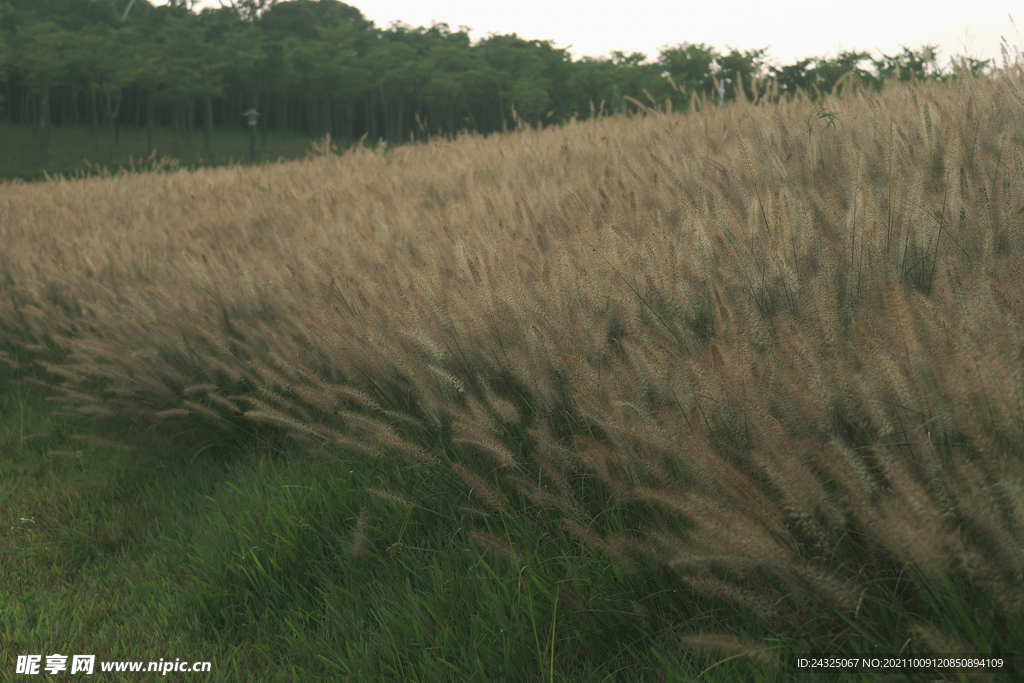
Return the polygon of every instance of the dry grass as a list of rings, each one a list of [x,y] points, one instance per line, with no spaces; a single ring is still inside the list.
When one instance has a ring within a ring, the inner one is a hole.
[[[1019,290],[1024,264],[1024,88],[1016,71],[987,82],[899,86],[823,105],[838,114],[838,126],[827,128],[806,100],[591,122],[485,139],[474,137],[397,150],[388,158],[368,150],[273,166],[0,187],[0,241],[5,245],[0,320],[5,344],[39,358],[70,404],[86,414],[123,416],[143,423],[206,419],[211,430],[246,417],[369,456],[390,452],[456,476],[493,513],[508,513],[510,490],[566,518],[564,531],[629,569],[639,548],[688,576],[696,588],[762,611],[784,599],[825,598],[835,613],[854,616],[866,579],[835,558],[843,537],[854,533],[864,542],[863,566],[880,556],[914,565],[936,580],[958,576],[994,591],[1007,614],[1024,609],[1024,371],[1021,364],[1024,310]],[[616,504],[639,505],[648,512],[644,541],[593,532],[595,505],[584,493],[595,478]],[[756,596],[706,572],[768,572]],[[762,656],[729,635],[692,637],[691,645]],[[523,557],[505,541],[480,530],[475,539],[517,563]],[[357,554],[364,546],[365,514],[353,535]]]

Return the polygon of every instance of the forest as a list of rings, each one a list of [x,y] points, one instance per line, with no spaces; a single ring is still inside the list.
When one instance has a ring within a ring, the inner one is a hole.
[[[361,139],[398,143],[468,130],[485,135],[519,125],[549,126],[600,113],[633,113],[646,106],[685,108],[694,96],[730,101],[739,96],[776,98],[802,91],[813,98],[845,80],[878,89],[885,80],[944,80],[962,72],[983,75],[991,62],[962,57],[942,70],[934,45],[876,59],[864,52],[845,52],[831,59],[808,58],[782,68],[767,64],[767,48],[722,52],[704,44],[679,43],[651,58],[641,52],[575,60],[550,42],[494,33],[472,45],[466,27],[438,23],[426,29],[397,22],[378,28],[357,8],[335,0],[233,0],[230,5],[199,10],[182,0],[155,7],[146,0],[1,0],[0,11],[0,123],[31,126],[45,167],[52,126],[88,127],[95,145],[102,135],[112,161],[116,158],[120,131],[127,126],[146,130],[150,150],[155,126],[174,129],[174,158],[179,156],[181,134],[202,130],[207,153],[213,131],[245,129],[247,111],[256,110],[261,148],[272,131],[350,142]],[[758,79],[766,85],[756,93]]]

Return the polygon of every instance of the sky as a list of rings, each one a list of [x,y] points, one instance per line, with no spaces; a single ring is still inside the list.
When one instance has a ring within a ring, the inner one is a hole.
[[[567,48],[575,61],[583,56],[606,57],[614,50],[645,53],[650,61],[657,57],[660,47],[703,43],[723,54],[734,48],[742,52],[767,47],[766,62],[781,67],[809,57],[835,57],[843,51],[864,51],[879,59],[882,53],[894,56],[905,46],[918,53],[925,44],[937,45],[939,65],[947,71],[950,57],[960,55],[992,60],[1001,67],[1000,36],[1004,36],[1011,48],[1024,49],[1024,11],[1019,9],[1012,25],[1008,13],[1023,5],[995,0],[860,0],[856,3],[791,0],[768,2],[764,0],[736,0],[723,4],[664,0],[630,0],[626,2],[594,1],[589,8],[578,0],[519,0],[500,2],[473,0],[352,0],[351,4],[382,29],[397,20],[415,27],[444,22],[454,31],[461,25],[471,27],[470,37],[473,44],[490,33],[515,34],[526,40],[553,40],[555,48]],[[198,7],[219,7],[218,0],[200,0]],[[166,4],[166,0],[150,0],[155,4]]]

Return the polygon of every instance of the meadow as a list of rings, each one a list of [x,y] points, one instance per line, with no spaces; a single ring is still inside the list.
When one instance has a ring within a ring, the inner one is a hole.
[[[120,132],[115,161],[111,163],[109,135],[102,127],[94,138],[85,126],[55,126],[51,129],[48,162],[44,167],[39,150],[38,131],[29,132],[25,126],[0,123],[0,145],[5,150],[0,159],[0,181],[48,182],[51,177],[78,178],[130,172],[168,172],[248,163],[250,136],[249,130],[239,131],[214,130],[207,151],[202,132],[182,133],[177,157],[172,153],[175,148],[173,129],[158,127],[154,129],[152,150],[147,148],[148,139],[144,128],[125,126]],[[301,135],[269,132],[263,146],[261,133],[257,135],[255,145],[255,163],[260,164],[304,158],[310,150],[309,138]]]
[[[304,161],[0,185],[0,463],[1,673],[12,676],[17,654],[95,654],[101,660],[212,660],[211,681],[750,681],[1006,681],[1008,673],[965,669],[800,669],[803,655],[1008,655],[1024,645],[1024,91],[1019,65],[987,78],[886,85],[880,94],[851,87],[842,95],[649,112],[637,118],[601,117],[568,126],[333,154],[327,139]],[[131,680],[192,680],[187,673]]]

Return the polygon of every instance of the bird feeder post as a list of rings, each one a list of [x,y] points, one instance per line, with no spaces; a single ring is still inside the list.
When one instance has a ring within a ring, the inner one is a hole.
[[[243,114],[248,120],[248,124],[250,131],[250,164],[254,164],[255,150],[255,138],[257,122],[257,119],[261,114],[253,107]]]

